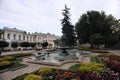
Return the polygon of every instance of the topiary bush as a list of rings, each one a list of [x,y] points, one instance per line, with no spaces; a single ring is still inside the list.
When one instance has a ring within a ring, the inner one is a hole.
[[[16,59],[12,56],[3,56],[5,57],[1,57],[0,60],[1,61],[7,61]]]
[[[28,74],[29,73],[25,73],[25,74],[18,76],[11,80],[23,80]]]
[[[33,55],[33,53],[32,52],[29,52],[25,53],[13,54],[14,57],[23,57]]]
[[[30,74],[28,75],[23,79],[26,80],[41,80],[41,76],[39,76],[34,74]]]
[[[10,67],[14,64],[8,61],[1,61],[0,64],[0,70]]]
[[[91,62],[89,63],[84,63],[80,64],[79,70],[85,72],[94,72],[92,71],[101,72],[102,71],[102,67],[104,67],[104,64],[102,63]]]
[[[52,69],[48,67],[44,67],[40,69],[39,72],[40,74],[44,75],[44,74],[52,72]]]

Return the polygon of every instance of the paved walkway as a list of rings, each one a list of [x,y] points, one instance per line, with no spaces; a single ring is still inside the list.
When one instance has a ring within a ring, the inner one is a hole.
[[[115,54],[120,55],[120,50],[107,50],[110,52]]]
[[[30,50],[28,51],[12,51],[6,52],[2,52],[1,55],[9,55],[21,53],[34,52],[36,50]]]

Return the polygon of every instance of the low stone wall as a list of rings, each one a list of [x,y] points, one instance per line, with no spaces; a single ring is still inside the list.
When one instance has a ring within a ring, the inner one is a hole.
[[[46,62],[38,61],[34,60],[30,59],[32,60],[28,59],[27,62],[30,63],[38,64],[45,65],[54,66],[59,67],[65,64],[70,63],[80,63],[82,61],[76,60],[68,60],[62,61],[58,63]]]

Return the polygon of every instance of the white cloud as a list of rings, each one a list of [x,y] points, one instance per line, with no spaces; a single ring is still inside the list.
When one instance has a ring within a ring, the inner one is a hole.
[[[64,18],[63,17],[61,13],[63,8],[64,8],[64,5],[67,4],[67,6],[71,8],[70,13],[71,11],[72,16],[71,17],[72,22],[74,25],[80,16],[82,14],[89,10],[96,10],[100,11],[102,10],[106,12],[108,14],[112,14],[118,19],[120,18],[119,14],[120,14],[119,8],[120,2],[119,0],[84,0],[47,0],[49,1],[43,0],[0,0],[0,27],[5,27],[2,25],[7,25],[11,27],[13,26],[14,27],[18,28],[22,30],[23,29],[29,32],[33,32],[37,31],[39,32],[43,32],[48,33],[46,32],[54,33],[60,35],[61,35],[61,30],[62,26],[60,24],[60,19]]]

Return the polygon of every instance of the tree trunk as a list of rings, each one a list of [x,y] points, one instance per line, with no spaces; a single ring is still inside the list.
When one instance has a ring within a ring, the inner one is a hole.
[[[89,47],[93,49],[95,47],[93,46],[95,45],[91,44],[90,43],[91,47]]]

